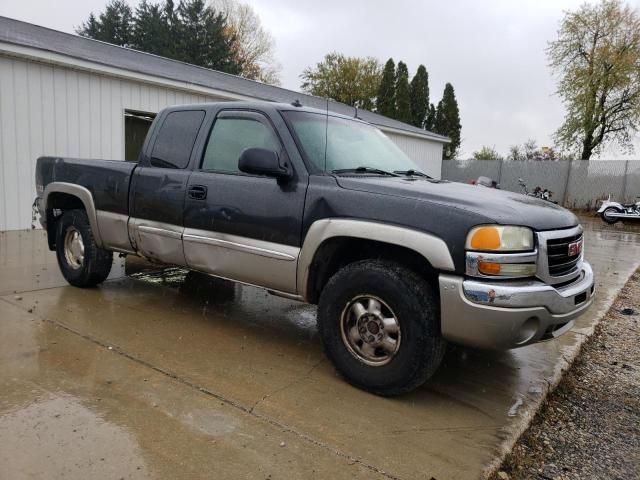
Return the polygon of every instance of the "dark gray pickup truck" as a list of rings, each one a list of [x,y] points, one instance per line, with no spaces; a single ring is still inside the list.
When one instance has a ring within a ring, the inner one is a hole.
[[[39,157],[36,170],[37,207],[63,274],[72,285],[89,288],[107,279],[114,252],[131,254],[263,288],[275,294],[318,305],[318,327],[327,354],[341,374],[354,385],[382,395],[396,395],[418,387],[434,373],[442,359],[447,341],[482,348],[507,349],[557,337],[571,328],[575,319],[591,305],[594,292],[593,270],[583,258],[583,232],[574,214],[551,203],[519,194],[432,179],[425,174],[379,130],[359,120],[294,105],[261,103],[220,103],[167,108],[157,116],[147,136],[138,162]]]

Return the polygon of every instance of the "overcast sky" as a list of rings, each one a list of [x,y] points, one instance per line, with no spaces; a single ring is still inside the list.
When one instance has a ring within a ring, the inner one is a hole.
[[[390,57],[407,63],[411,76],[421,62],[427,67],[430,79],[431,102],[438,103],[446,81],[454,85],[461,112],[463,157],[484,145],[493,146],[505,154],[509,146],[533,138],[541,145],[552,145],[551,135],[562,122],[563,108],[555,92],[555,81],[547,65],[545,50],[548,41],[554,39],[564,10],[577,8],[583,0],[465,0],[429,1],[389,0],[245,0],[256,9],[264,25],[276,39],[276,55],[282,66],[282,86],[296,90],[301,86],[299,76],[303,69],[320,61],[326,53],[333,51],[356,56],[373,56],[383,62]],[[102,10],[106,0],[32,0],[26,1],[0,0],[0,14],[71,33],[92,11]],[[622,158],[622,153],[610,148],[603,157]],[[638,137],[632,158],[640,158],[640,137]],[[640,0],[629,0],[630,4],[640,9]]]

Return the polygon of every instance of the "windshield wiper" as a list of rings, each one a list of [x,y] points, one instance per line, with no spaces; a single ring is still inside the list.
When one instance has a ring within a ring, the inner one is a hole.
[[[403,171],[397,170],[399,171],[394,171],[394,173],[409,176],[417,176],[424,177],[429,179],[433,179],[434,178],[420,171],[412,169],[408,169],[410,170]]]
[[[400,176],[398,174],[375,168],[363,166],[356,167],[358,168],[336,169],[332,170],[332,173],[336,174],[349,173],[357,173],[374,174],[392,176],[396,177]]]

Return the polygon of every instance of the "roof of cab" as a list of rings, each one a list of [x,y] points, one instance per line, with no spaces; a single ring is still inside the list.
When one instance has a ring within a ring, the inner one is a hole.
[[[236,109],[254,109],[284,111],[298,111],[325,115],[327,112],[330,116],[368,123],[359,116],[360,110],[358,112],[358,117],[350,116],[329,110],[310,107],[302,105],[294,105],[290,103],[276,102],[272,102],[256,100],[257,101],[232,101],[208,102],[202,103],[178,105],[167,107],[162,111],[172,111],[188,109],[204,109],[221,107],[227,109],[231,108]]]

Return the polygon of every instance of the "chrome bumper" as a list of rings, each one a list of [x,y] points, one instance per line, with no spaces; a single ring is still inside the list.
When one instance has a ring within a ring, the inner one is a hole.
[[[587,310],[593,302],[594,288],[594,278],[591,266],[583,261],[581,275],[573,282],[560,288],[556,288],[538,280],[504,281],[500,282],[464,279],[463,277],[441,274],[439,280],[441,303],[441,328],[443,336],[449,341],[475,347],[495,349],[510,349],[557,337],[571,329],[575,319]]]

